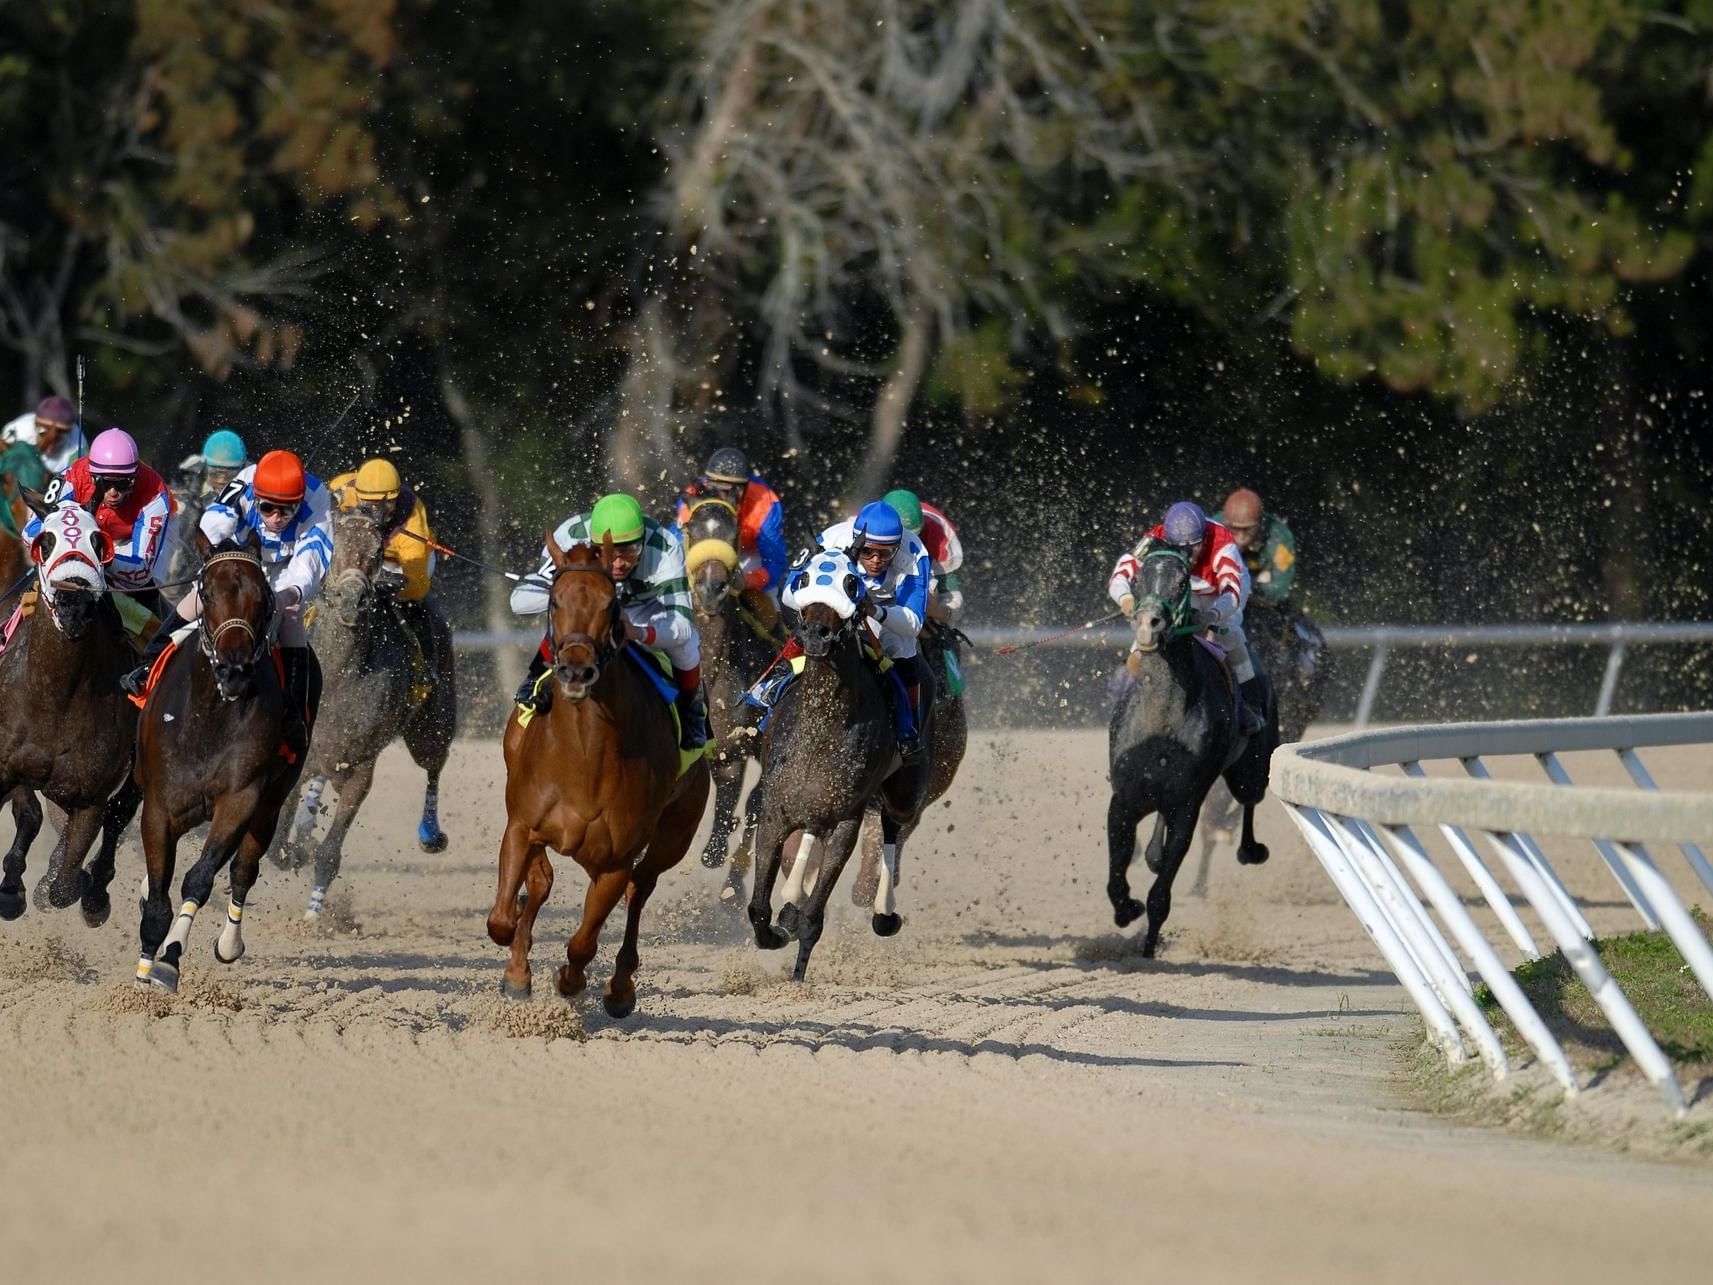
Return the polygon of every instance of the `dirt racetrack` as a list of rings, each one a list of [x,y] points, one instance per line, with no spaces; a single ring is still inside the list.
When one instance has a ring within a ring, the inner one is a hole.
[[[1184,875],[1160,960],[1139,960],[1111,930],[1104,885],[1104,737],[1096,732],[978,734],[957,786],[905,855],[902,935],[876,940],[844,896],[802,988],[783,982],[793,951],[761,955],[695,855],[664,881],[645,924],[638,1014],[616,1025],[587,996],[577,1007],[589,1038],[549,984],[586,883],[568,860],[537,929],[535,1002],[508,1007],[495,992],[505,954],[484,936],[502,806],[497,745],[459,744],[441,803],[452,849],[428,858],[412,840],[420,779],[392,752],[350,845],[329,928],[302,924],[306,878],[265,867],[246,920],[249,955],[227,968],[210,953],[224,900],[199,919],[178,998],[135,989],[137,849],[122,850],[112,921],[92,931],[70,910],[0,924],[0,1070],[8,1124],[0,1151],[0,1274],[6,1281],[116,1281],[186,1273],[247,1281],[548,1279],[967,1281],[1580,1281],[1705,1279],[1713,1259],[1713,1174],[1457,1128],[1410,1110],[1395,1086],[1398,1041],[1414,1027],[1405,997],[1282,814],[1269,804],[1260,822],[1274,861],[1244,870],[1222,853],[1203,901]],[[615,919],[590,978],[604,983],[619,933]],[[1663,785],[1705,769],[1654,757]],[[46,868],[47,839],[33,853],[30,883]]]

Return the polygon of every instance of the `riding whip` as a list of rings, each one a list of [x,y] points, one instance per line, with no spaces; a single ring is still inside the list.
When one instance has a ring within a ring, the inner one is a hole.
[[[484,571],[504,577],[514,582],[520,582],[522,578],[520,574],[493,567],[466,555],[461,554],[450,548],[433,540],[404,528],[400,528],[394,533],[403,535],[420,542],[437,552],[467,562]]]
[[[37,569],[33,566],[25,572],[21,578],[2,594],[0,594],[0,605],[2,605],[27,586],[37,573]]]
[[[1066,630],[1043,637],[1018,644],[1007,645],[995,648],[994,655],[1009,655],[1021,650],[1046,644],[1066,638],[1111,621],[1122,615],[1122,611],[1115,611],[1106,615]]]
[[[76,360],[77,406],[77,432],[79,437],[84,437],[83,412],[84,369],[85,369],[84,357],[80,354]]]

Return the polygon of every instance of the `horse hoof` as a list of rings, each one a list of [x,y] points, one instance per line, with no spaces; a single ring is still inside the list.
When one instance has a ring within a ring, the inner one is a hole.
[[[437,854],[445,851],[448,846],[448,838],[444,832],[437,829],[431,832],[426,832],[419,825],[418,836],[419,847],[424,853]]]
[[[882,937],[889,937],[898,933],[903,925],[903,917],[897,913],[889,914],[876,913],[872,916],[871,925],[875,934]]]
[[[513,984],[510,979],[502,976],[499,989],[505,999],[516,1002],[528,1002],[532,996],[532,982],[527,978],[522,984]]]
[[[1144,940],[1141,952],[1142,957],[1151,959],[1156,956],[1158,941],[1157,937],[1151,935]]]
[[[559,969],[556,976],[556,987],[560,995],[568,999],[582,993],[586,986],[586,979],[582,971],[574,972],[567,964]]]
[[[88,887],[89,881],[87,872],[80,871],[77,880],[68,887],[62,888],[50,884],[45,891],[49,906],[54,909],[64,909],[81,901]]]
[[[81,914],[86,925],[91,928],[99,928],[108,920],[111,910],[111,900],[104,892],[98,899],[87,896],[82,899]]]
[[[227,965],[234,964],[244,956],[246,949],[245,943],[241,937],[233,954],[229,956],[223,952],[221,939],[217,939],[213,948],[213,954],[216,960],[222,964]]]
[[[800,925],[800,913],[795,904],[787,903],[781,909],[777,917],[777,925],[780,931],[788,936],[796,934]]]
[[[1133,898],[1127,898],[1115,905],[1114,910],[1115,923],[1121,928],[1126,927],[1145,914],[1145,906]]]
[[[634,994],[625,999],[618,999],[609,993],[603,996],[602,1005],[609,1017],[619,1020],[625,1019],[633,1013],[636,1005]]]
[[[1257,865],[1265,863],[1270,858],[1270,851],[1265,844],[1257,842],[1250,848],[1239,848],[1237,855],[1238,863],[1244,865]]]
[[[16,920],[24,914],[26,907],[26,898],[20,890],[15,893],[0,893],[0,920],[9,921]]]
[[[148,980],[151,985],[175,994],[178,992],[180,973],[177,966],[157,959],[152,966]]]
[[[783,948],[791,939],[790,935],[782,931],[778,927],[771,925],[762,925],[755,928],[755,935],[758,948],[765,950],[775,950]]]
[[[710,846],[701,854],[701,863],[705,868],[714,869],[722,868],[727,860],[723,847],[716,849]]]

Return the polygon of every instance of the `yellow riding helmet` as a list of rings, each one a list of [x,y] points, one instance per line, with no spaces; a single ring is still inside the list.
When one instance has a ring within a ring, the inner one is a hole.
[[[388,460],[376,458],[367,461],[357,470],[354,481],[358,500],[364,502],[384,501],[396,499],[400,493],[402,482],[397,468]]]

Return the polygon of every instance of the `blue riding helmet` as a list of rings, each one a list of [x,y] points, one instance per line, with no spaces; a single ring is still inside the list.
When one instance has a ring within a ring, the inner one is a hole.
[[[1205,537],[1207,520],[1201,508],[1192,501],[1180,501],[1170,506],[1166,511],[1163,522],[1164,542],[1177,548],[1188,549],[1199,543]]]
[[[864,545],[883,546],[902,543],[903,523],[896,510],[884,502],[874,501],[864,506],[857,516],[855,527],[855,545],[858,549]]]
[[[223,469],[240,469],[245,465],[247,457],[246,447],[241,437],[234,431],[228,428],[221,428],[210,434],[204,442],[201,453],[206,466]]]

